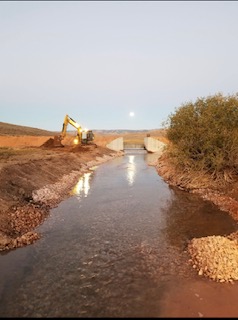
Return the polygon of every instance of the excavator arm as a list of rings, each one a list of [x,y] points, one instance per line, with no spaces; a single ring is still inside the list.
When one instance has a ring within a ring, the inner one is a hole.
[[[77,131],[77,135],[75,139],[74,138],[74,143],[77,144],[81,143],[82,141],[82,134],[83,130],[81,126],[73,119],[66,114],[63,124],[60,139],[63,140],[65,138],[67,130],[68,124],[71,124]]]
[[[67,115],[66,115],[64,119],[63,125],[62,129],[61,134],[62,139],[65,138],[67,130],[68,123],[69,124],[70,124],[77,129],[77,135],[80,135],[83,130],[82,129],[82,128],[77,122]]]

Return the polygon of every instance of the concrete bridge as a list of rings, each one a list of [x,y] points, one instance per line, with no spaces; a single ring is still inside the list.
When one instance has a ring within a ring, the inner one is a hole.
[[[108,148],[115,151],[122,151],[130,149],[140,150],[143,149],[148,151],[146,152],[157,153],[162,153],[166,145],[166,144],[154,138],[150,137],[145,137],[144,139],[144,143],[140,144],[135,144],[131,143],[131,144],[127,142],[125,144],[123,137],[119,137],[119,138],[113,140],[105,146]]]

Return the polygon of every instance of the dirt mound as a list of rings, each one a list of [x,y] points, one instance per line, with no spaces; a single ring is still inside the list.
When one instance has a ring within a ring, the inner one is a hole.
[[[45,148],[51,148],[64,147],[64,146],[61,142],[61,140],[59,136],[55,136],[54,138],[50,138],[41,145],[40,147]]]
[[[50,138],[39,147],[44,147],[49,148],[50,147],[54,147],[54,139],[52,138]]]
[[[90,152],[91,150],[96,148],[97,146],[94,144],[91,144],[87,145],[75,145],[71,147],[71,151],[74,152]]]

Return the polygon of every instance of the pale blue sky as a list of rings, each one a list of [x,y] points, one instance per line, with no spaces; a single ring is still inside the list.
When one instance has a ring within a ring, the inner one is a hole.
[[[71,116],[81,125],[90,129],[150,129],[161,128],[164,121],[183,103],[220,92],[225,95],[238,93],[238,2],[234,1],[0,1],[0,121],[15,124],[57,131],[61,129],[65,114]],[[130,111],[135,113],[134,117],[129,116]]]

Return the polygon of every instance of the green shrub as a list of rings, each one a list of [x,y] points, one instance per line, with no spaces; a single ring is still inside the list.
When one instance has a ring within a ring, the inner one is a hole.
[[[175,113],[170,115],[167,121],[167,137],[172,143],[170,150],[170,155],[178,165],[195,170],[202,170],[208,172],[215,177],[222,176],[226,178],[238,173],[238,94],[226,96],[226,97],[220,93],[204,98],[199,98],[193,103],[191,102],[183,104],[175,110]]]

